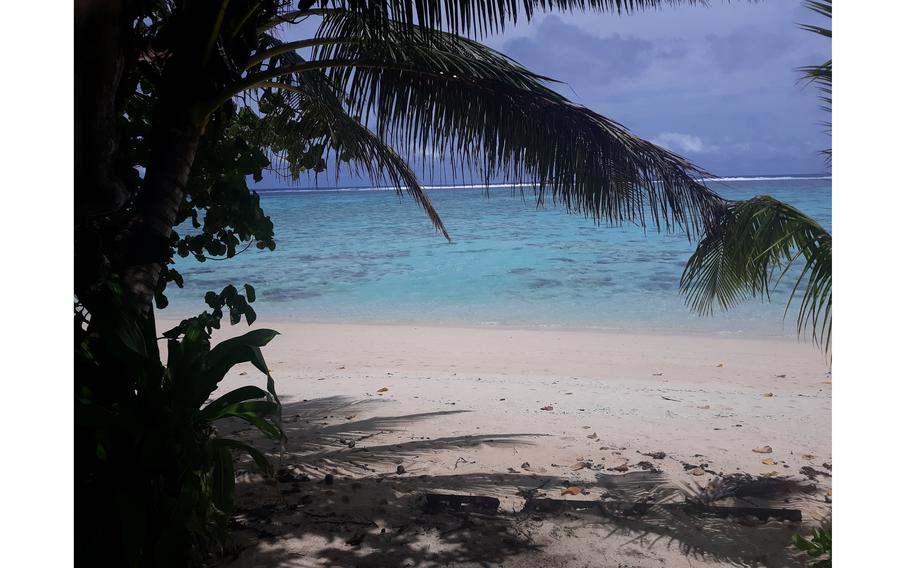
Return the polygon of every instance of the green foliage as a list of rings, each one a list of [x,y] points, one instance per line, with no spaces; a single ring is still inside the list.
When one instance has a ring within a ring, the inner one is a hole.
[[[816,559],[807,565],[811,568],[831,568],[832,564],[832,531],[830,527],[824,528],[814,528],[809,539],[799,535],[794,535],[793,540],[793,545],[810,556],[811,558]]]
[[[201,142],[183,201],[175,223],[180,224],[189,221],[193,229],[189,234],[180,235],[175,228],[171,238],[171,248],[180,257],[192,256],[200,262],[229,259],[255,245],[256,249],[275,250],[273,223],[261,208],[259,195],[248,188],[247,177],[261,181],[263,169],[270,167],[270,161],[266,154],[266,136],[262,132],[270,127],[244,107],[238,113],[229,105],[217,113]],[[179,272],[169,266],[159,281],[155,298],[158,309],[167,307],[166,286],[171,282],[182,288],[183,281]]]
[[[760,196],[746,201],[729,202],[715,224],[710,227],[688,261],[681,278],[681,289],[689,306],[701,314],[710,314],[715,304],[724,309],[729,309],[748,296],[762,296],[768,298],[782,277],[795,266],[799,266],[799,275],[794,285],[787,305],[788,309],[796,295],[801,294],[797,324],[799,333],[811,333],[814,340],[828,349],[831,335],[832,236],[816,222],[795,208],[768,196]]]
[[[433,4],[434,13],[415,23],[394,1],[375,10],[352,3],[338,2],[339,8],[320,12],[321,24],[312,39],[285,44],[276,36],[265,36],[265,48],[252,56],[244,79],[226,91],[224,100],[247,92],[259,93],[260,110],[284,109],[281,115],[297,117],[312,135],[324,130],[320,144],[375,178],[385,176],[417,198],[440,231],[445,231],[407,164],[418,163],[431,171],[443,166],[456,175],[470,172],[481,179],[532,183],[541,202],[549,198],[570,210],[610,223],[652,223],[659,228],[700,226],[719,198],[698,180],[705,173],[683,158],[635,136],[619,124],[570,101],[547,86],[552,81],[526,69],[513,60],[476,41],[443,30],[460,21],[476,21],[463,14],[455,15],[452,6]],[[491,2],[486,7],[511,18],[522,9]],[[615,9],[613,2],[589,2],[596,9]],[[304,59],[295,48],[312,47],[311,55]],[[492,21],[478,12],[475,19],[485,26]],[[458,21],[436,19],[443,11]],[[537,7],[530,2],[523,7],[530,13]]]
[[[77,377],[76,408],[77,504],[82,524],[77,525],[77,561],[98,565],[141,566],[202,566],[212,554],[220,554],[229,544],[228,519],[233,509],[234,455],[246,453],[260,470],[269,475],[272,467],[262,451],[246,443],[219,435],[218,424],[229,417],[245,421],[273,441],[283,443],[278,396],[260,349],[278,334],[271,330],[255,330],[211,346],[211,332],[220,316],[205,312],[165,333],[167,364],[161,364],[152,318],[118,310],[107,313],[93,313],[89,323],[77,314]],[[244,385],[207,402],[228,371],[239,363],[250,363],[266,376],[265,386]],[[233,298],[239,297],[236,291],[218,296],[212,311],[216,313]]]
[[[802,66],[797,69],[801,74],[801,78],[808,83],[815,84],[821,93],[820,98],[823,103],[822,109],[830,113],[832,105],[832,58],[818,65]],[[803,5],[808,9],[826,18],[831,19],[833,6],[832,0],[806,0]],[[828,27],[805,24],[798,24],[799,28],[832,39],[832,30]],[[831,148],[820,151],[830,164],[832,154]],[[831,131],[831,122],[825,123],[829,135]]]

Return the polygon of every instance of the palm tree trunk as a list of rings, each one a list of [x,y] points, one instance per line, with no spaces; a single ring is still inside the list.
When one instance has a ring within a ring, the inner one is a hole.
[[[87,1],[83,0],[75,4],[75,148],[75,211],[77,219],[109,214],[121,208],[129,197],[128,191],[114,173],[113,164],[119,140],[116,130],[117,118],[116,98],[124,70],[124,54],[121,42],[121,29],[124,19],[121,2],[110,0]]]
[[[170,256],[170,239],[185,192],[185,188],[205,124],[205,119],[200,119],[189,114],[185,114],[162,129],[159,133],[136,206],[136,214],[129,239],[128,265],[121,276],[125,291],[144,311],[151,309],[153,298],[163,266]]]

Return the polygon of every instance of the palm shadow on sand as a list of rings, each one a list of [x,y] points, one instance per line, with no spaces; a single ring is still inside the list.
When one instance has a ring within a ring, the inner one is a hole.
[[[356,566],[360,567],[477,565],[497,566],[511,561],[524,566],[574,565],[572,556],[546,548],[558,530],[587,530],[627,552],[629,557],[658,554],[665,549],[690,558],[742,566],[801,566],[788,543],[799,526],[773,521],[751,527],[732,519],[690,515],[664,504],[682,496],[681,489],[668,483],[662,475],[649,472],[603,475],[589,483],[572,482],[589,494],[588,503],[604,494],[619,502],[651,502],[646,511],[634,514],[594,513],[590,511],[522,512],[521,507],[504,505],[496,515],[459,512],[427,513],[424,509],[426,493],[451,493],[502,497],[531,496],[539,489],[565,486],[565,476],[525,473],[458,473],[458,449],[480,445],[512,447],[531,444],[544,433],[483,434],[422,439],[402,443],[367,445],[378,433],[406,430],[410,424],[464,411],[457,410],[357,419],[357,412],[380,408],[384,401],[360,400],[336,396],[284,405],[283,416],[288,439],[280,466],[285,473],[277,481],[242,475],[237,485],[238,511],[233,522],[241,551],[225,564],[238,568],[249,566]],[[450,453],[454,472],[444,475],[422,475],[419,471],[398,475],[390,472],[403,456]],[[279,458],[277,448],[263,448]]]

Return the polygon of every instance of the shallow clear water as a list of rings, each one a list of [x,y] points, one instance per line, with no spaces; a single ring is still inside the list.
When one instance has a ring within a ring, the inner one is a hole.
[[[794,324],[782,321],[787,295],[782,289],[769,302],[750,301],[727,313],[702,318],[687,310],[677,290],[680,273],[695,245],[682,234],[646,233],[636,226],[596,226],[592,220],[568,214],[554,205],[540,210],[531,196],[524,200],[507,189],[493,189],[488,197],[481,189],[437,189],[429,192],[455,243],[449,244],[433,228],[410,198],[400,199],[390,191],[331,191],[263,192],[261,204],[274,221],[278,250],[271,252],[251,249],[230,260],[199,263],[192,259],[177,259],[177,268],[185,275],[186,289],[169,289],[170,306],[163,315],[179,318],[203,310],[202,294],[229,284],[253,283],[259,296],[254,306],[261,318],[365,322],[416,322],[446,324],[578,327],[766,335],[794,335]],[[712,187],[726,197],[740,199],[767,193],[792,204],[831,228],[831,179],[767,179],[761,180],[713,182]]]

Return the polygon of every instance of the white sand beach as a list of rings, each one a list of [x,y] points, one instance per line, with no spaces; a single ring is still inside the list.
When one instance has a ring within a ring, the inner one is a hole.
[[[831,381],[825,356],[811,345],[782,340],[523,329],[273,322],[256,323],[282,332],[264,351],[282,399],[288,440],[285,454],[274,453],[280,480],[263,484],[255,474],[243,474],[238,482],[238,504],[255,508],[242,522],[243,550],[232,566],[608,566],[795,565],[787,543],[793,532],[830,516],[831,418]],[[539,497],[584,502],[627,498],[647,490],[678,502],[682,485],[695,490],[719,475],[738,473],[798,480],[811,487],[786,501],[803,513],[802,524],[746,519],[634,518],[627,523],[571,511],[552,516],[520,512],[530,491]],[[500,499],[499,515],[426,515],[420,506],[426,492],[492,496]],[[251,366],[238,366],[223,383],[221,391],[263,379]],[[246,426],[237,422],[227,433],[247,438]],[[247,330],[243,325],[221,331],[217,339]]]

